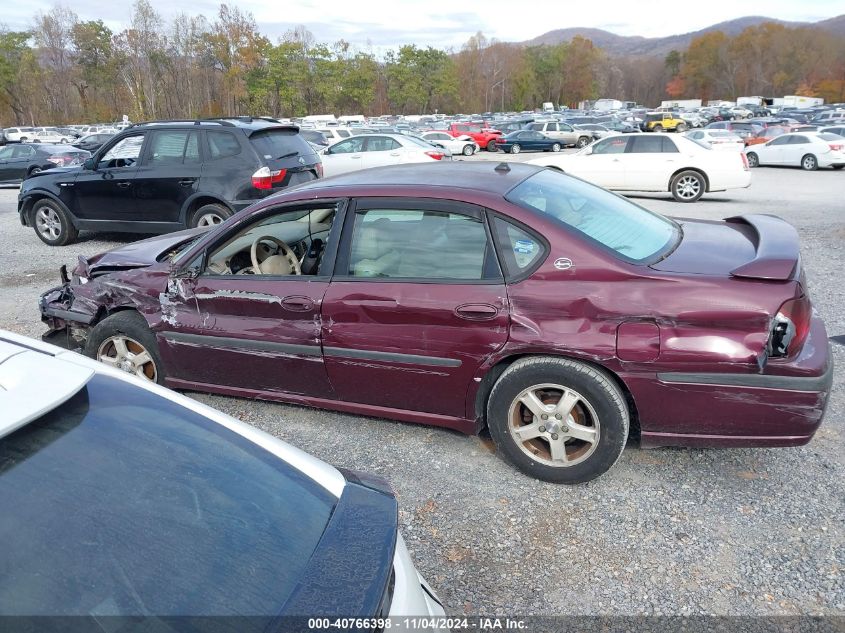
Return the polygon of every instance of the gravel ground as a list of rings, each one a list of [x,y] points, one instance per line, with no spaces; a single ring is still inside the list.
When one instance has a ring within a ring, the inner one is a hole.
[[[438,591],[450,614],[630,615],[637,614],[791,615],[796,614],[845,615],[845,499],[842,488],[845,472],[845,379],[839,370],[825,423],[809,446],[803,448],[711,450],[627,448],[617,465],[605,476],[584,486],[568,487],[532,481],[496,457],[489,440],[421,426],[198,393],[191,395],[294,444],[333,464],[379,473],[390,479],[400,498],[402,531],[418,567]],[[721,218],[748,212],[776,213],[799,228],[813,302],[826,321],[830,336],[845,334],[845,291],[841,272],[845,266],[845,174],[827,170],[811,173],[790,169],[764,168],[754,170],[754,184],[747,190],[708,195],[696,204],[678,205],[667,194],[636,196],[636,203],[665,214],[703,218]],[[42,331],[35,302],[40,292],[58,282],[57,266],[134,239],[117,235],[90,237],[68,247],[50,249],[17,223],[15,188],[0,189],[0,252],[6,253],[11,263],[1,275],[0,327],[37,337]],[[845,345],[832,346],[839,367],[845,367]],[[502,155],[482,154],[481,159],[502,160]],[[525,154],[505,160],[533,158]]]

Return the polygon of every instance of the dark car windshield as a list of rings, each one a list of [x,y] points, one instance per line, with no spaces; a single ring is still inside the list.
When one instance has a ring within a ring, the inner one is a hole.
[[[672,221],[642,208],[621,197],[593,185],[547,168],[528,178],[515,187],[507,194],[506,199],[524,208],[549,215],[612,252],[621,259],[636,263],[650,263],[660,258],[673,249],[680,237],[680,228]]]
[[[250,140],[260,156],[267,160],[300,155],[309,156],[314,153],[305,139],[296,131],[288,129],[271,129],[257,132],[250,136]]]
[[[191,410],[110,377],[96,376],[73,399],[0,441],[0,532],[4,541],[0,562],[0,613],[7,615],[159,616],[180,615],[276,615],[292,593],[327,524],[336,499],[315,482],[256,444]]]

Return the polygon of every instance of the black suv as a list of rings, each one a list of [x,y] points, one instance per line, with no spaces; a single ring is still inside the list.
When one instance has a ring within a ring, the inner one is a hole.
[[[284,188],[315,179],[322,175],[321,159],[299,133],[299,128],[265,118],[237,118],[150,122],[131,126],[108,141],[80,168],[47,170],[25,180],[20,190],[18,208],[22,225],[34,227],[39,238],[49,245],[65,245],[76,239],[79,230],[160,233],[219,223],[257,200]]]

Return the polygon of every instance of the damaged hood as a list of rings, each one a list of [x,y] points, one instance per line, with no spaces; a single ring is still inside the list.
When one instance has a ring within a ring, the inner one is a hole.
[[[745,215],[721,221],[693,220],[677,220],[683,232],[682,240],[675,250],[662,260],[651,265],[653,269],[664,272],[725,276],[782,281],[797,278],[799,259],[799,246],[797,233],[792,226],[777,217],[766,215]]]
[[[87,259],[80,256],[80,265],[76,272],[87,277],[98,271],[111,270],[121,270],[146,267],[153,265],[169,252],[175,250],[184,243],[197,237],[208,231],[212,227],[201,227],[157,236],[136,242],[99,254]]]

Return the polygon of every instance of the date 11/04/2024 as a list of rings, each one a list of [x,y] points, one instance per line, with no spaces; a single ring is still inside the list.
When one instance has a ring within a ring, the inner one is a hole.
[[[527,630],[527,623],[520,619],[511,618],[493,617],[452,618],[448,617],[402,617],[400,618],[309,618],[308,623],[308,630],[338,630],[342,631],[389,630],[451,631],[458,630],[478,630],[482,631],[503,630]]]

